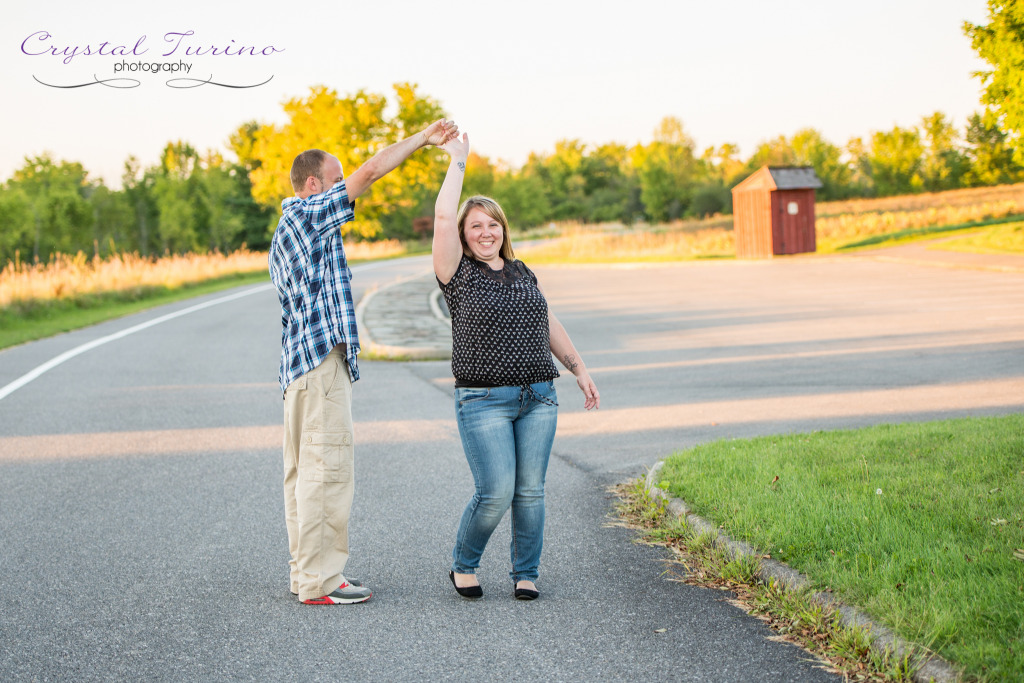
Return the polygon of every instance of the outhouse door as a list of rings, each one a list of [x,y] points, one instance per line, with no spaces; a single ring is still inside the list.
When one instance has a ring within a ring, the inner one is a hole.
[[[813,190],[772,191],[773,217],[772,225],[773,239],[773,254],[777,255],[812,252],[816,249],[814,229],[813,202]]]

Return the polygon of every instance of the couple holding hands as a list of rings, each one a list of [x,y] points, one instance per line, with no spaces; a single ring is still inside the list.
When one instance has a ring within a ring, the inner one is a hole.
[[[587,410],[599,407],[600,396],[567,332],[549,308],[535,273],[514,257],[506,215],[495,200],[477,195],[460,204],[470,140],[453,122],[441,119],[420,132],[382,150],[346,178],[338,159],[320,150],[307,150],[296,157],[290,174],[295,195],[282,202],[282,216],[271,242],[269,266],[282,308],[282,352],[279,378],[284,396],[284,494],[290,556],[291,591],[305,604],[329,605],[362,602],[373,596],[369,588],[343,573],[348,557],[348,519],[353,496],[352,383],[358,380],[358,338],[349,270],[342,245],[341,226],[354,218],[354,201],[370,186],[423,146],[436,145],[450,156],[450,164],[436,201],[432,250],[434,271],[452,318],[452,369],[455,380],[455,413],[463,447],[476,487],[458,525],[449,577],[459,595],[472,599],[484,595],[475,575],[488,540],[507,510],[511,508],[511,578],[516,599],[535,600],[544,526],[544,482],[558,417],[553,354],[576,378]]]

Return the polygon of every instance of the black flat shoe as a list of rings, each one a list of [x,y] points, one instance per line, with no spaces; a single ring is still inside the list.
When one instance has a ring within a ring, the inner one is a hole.
[[[466,587],[460,587],[456,584],[453,571],[449,571],[449,577],[458,594],[467,598],[479,598],[483,596],[482,587],[478,585]]]
[[[519,600],[533,600],[539,597],[539,591],[525,588],[514,588],[514,597]]]

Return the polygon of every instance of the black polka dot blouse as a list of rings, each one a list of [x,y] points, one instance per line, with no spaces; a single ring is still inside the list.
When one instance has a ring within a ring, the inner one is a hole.
[[[458,387],[522,386],[553,379],[559,376],[550,352],[550,336],[547,301],[537,286],[537,277],[520,261],[506,262],[502,270],[495,271],[484,263],[463,255],[457,270],[446,285],[438,281],[451,315],[453,340],[452,369]]]

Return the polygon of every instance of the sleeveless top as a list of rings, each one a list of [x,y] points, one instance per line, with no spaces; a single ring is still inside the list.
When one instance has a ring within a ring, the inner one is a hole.
[[[520,261],[506,262],[503,270],[495,271],[486,264],[463,255],[456,271],[447,284],[438,281],[451,315],[453,340],[452,357],[452,371],[458,387],[523,386],[553,379],[559,376],[550,352],[550,333],[547,302],[537,285],[537,277]]]

